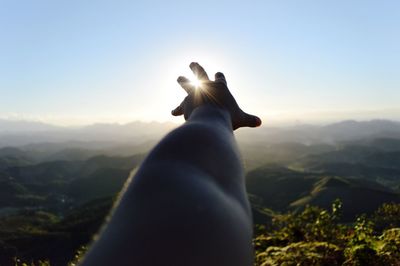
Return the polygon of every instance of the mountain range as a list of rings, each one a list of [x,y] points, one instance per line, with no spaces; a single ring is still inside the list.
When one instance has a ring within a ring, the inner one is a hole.
[[[64,127],[47,124],[41,122],[23,121],[0,120],[0,147],[9,146],[20,146],[34,143],[78,141],[83,142],[124,142],[137,143],[146,140],[157,140],[179,124],[170,123],[170,122],[161,123],[157,122],[133,122],[125,124],[96,124],[78,127]],[[336,123],[325,125],[301,125],[286,127],[269,127],[267,122],[264,123],[268,125],[256,130],[250,129],[240,129],[236,133],[239,140],[255,142],[253,141],[260,140],[273,143],[292,142],[296,142],[305,144],[326,143],[330,144],[345,141],[353,141],[358,139],[379,138],[400,138],[400,122],[396,121],[382,120],[361,121],[347,120]]]
[[[101,225],[132,170],[138,167],[149,151],[162,136],[178,125],[157,123],[101,124],[78,128],[64,128],[38,123],[11,123],[12,127],[0,122],[0,214],[0,265],[7,265],[16,254],[27,261],[50,258],[53,265],[65,265],[80,246],[86,245]],[[342,222],[349,223],[363,213],[370,214],[382,204],[389,202],[400,203],[400,123],[386,120],[374,120],[365,122],[345,121],[324,126],[308,125],[280,128],[262,127],[258,129],[240,129],[235,132],[245,167],[246,186],[253,212],[254,224],[269,224],[275,216],[288,212],[301,212],[308,204],[328,209],[338,197],[343,203]]]
[[[41,122],[21,121],[0,120],[0,147],[11,146],[21,146],[29,144],[42,143],[51,142],[49,143],[70,142],[97,142],[97,146],[101,143],[107,145],[107,143],[141,143],[144,141],[158,139],[177,126],[177,124],[167,122],[163,123],[155,122],[133,122],[125,124],[99,124],[101,123],[86,126],[76,127],[64,127],[47,124]]]

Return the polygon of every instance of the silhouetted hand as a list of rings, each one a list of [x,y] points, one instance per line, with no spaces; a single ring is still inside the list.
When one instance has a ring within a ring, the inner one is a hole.
[[[196,88],[186,77],[180,76],[177,81],[188,94],[188,95],[179,106],[172,111],[172,115],[177,116],[184,115],[185,120],[188,120],[194,109],[203,105],[208,105],[217,106],[228,111],[231,117],[232,126],[233,130],[242,127],[257,127],[261,125],[261,119],[256,116],[248,114],[241,110],[236,101],[228,89],[225,77],[220,71],[215,74],[215,81],[210,81],[206,72],[198,63],[192,62],[189,66],[201,84]]]

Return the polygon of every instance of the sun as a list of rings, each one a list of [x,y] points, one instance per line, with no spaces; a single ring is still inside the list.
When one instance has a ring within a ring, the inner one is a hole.
[[[202,82],[203,81],[198,80],[200,79],[194,78],[193,78],[190,83],[197,89],[201,86]]]

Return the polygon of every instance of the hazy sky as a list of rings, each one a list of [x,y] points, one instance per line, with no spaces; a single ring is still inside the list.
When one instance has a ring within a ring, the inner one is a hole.
[[[383,118],[400,119],[400,1],[347,1],[300,1],[267,1],[110,1],[0,0],[0,117],[39,119],[62,124],[140,120],[181,121],[181,118],[170,118],[170,110],[180,103],[185,94],[175,81],[179,74],[191,75],[188,66],[191,61],[197,61],[203,65],[212,77],[215,71],[224,72],[233,93],[244,110],[260,115],[267,123],[280,120],[305,122],[317,119],[368,118]]]

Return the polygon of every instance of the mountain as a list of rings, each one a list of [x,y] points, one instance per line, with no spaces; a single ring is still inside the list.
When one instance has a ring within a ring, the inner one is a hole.
[[[83,161],[54,161],[22,166],[14,166],[3,169],[0,173],[0,185],[1,187],[0,208],[14,208],[40,206],[43,208],[60,208],[64,209],[69,206],[92,200],[97,198],[116,195],[121,189],[131,170],[138,166],[144,158],[143,154],[124,157],[97,156]]]
[[[341,199],[343,203],[343,220],[348,221],[353,220],[355,216],[364,213],[370,213],[380,205],[386,202],[400,202],[400,194],[384,186],[372,181],[368,180],[348,178],[336,176],[329,176],[323,173],[322,174],[298,172],[283,167],[267,165],[256,169],[248,173],[246,177],[246,185],[248,193],[262,201],[261,204],[265,207],[276,211],[283,212],[302,209],[308,204],[318,206],[329,209],[333,201],[337,198]]]
[[[12,147],[3,147],[5,148],[0,148],[0,170],[15,166],[22,166],[29,165],[35,162],[35,159],[30,156],[26,153],[20,149]]]
[[[100,123],[87,126],[81,128],[76,131],[77,135],[86,135],[90,136],[100,134],[106,139],[113,140],[113,138],[125,138],[140,137],[147,138],[153,136],[159,136],[165,134],[170,130],[176,127],[178,125],[173,123],[167,122],[159,123],[161,122],[147,122],[149,123],[135,121],[137,122],[133,122],[125,124],[100,124]]]
[[[333,140],[337,141],[346,140],[353,140],[355,139],[385,137],[399,136],[400,132],[400,122],[391,121],[385,120],[375,120],[359,122],[352,120],[348,120],[328,125],[321,128],[321,133],[327,135]]]
[[[23,121],[0,120],[0,147],[9,146],[21,146],[34,143],[86,142],[123,144],[128,143],[138,145],[147,141],[153,141],[158,140],[172,129],[178,126],[178,124],[153,122],[148,123],[142,122],[134,122],[123,124],[112,123],[114,124],[101,123],[79,127],[63,127],[55,126],[39,122]],[[294,142],[305,144],[335,144],[339,142],[366,139],[388,138],[395,139],[400,139],[400,122],[385,120],[357,121],[348,120],[323,126],[313,125],[300,125],[288,127],[263,127],[257,130],[241,129],[235,133],[239,141],[245,143],[263,142],[272,143]]]
[[[41,122],[25,120],[12,120],[0,119],[0,134],[10,133],[23,132],[38,132],[51,131],[63,129],[60,127]]]
[[[319,156],[317,155],[337,150],[337,147],[333,145],[323,144],[315,144],[307,145],[300,143],[292,142],[274,143],[270,143],[258,141],[252,142],[239,142],[239,146],[244,162],[245,167],[247,171],[254,169],[265,164],[275,164],[288,165],[301,159],[307,156]]]
[[[321,143],[332,144],[336,144],[345,141],[349,141],[384,138],[396,139],[400,139],[400,122],[387,120],[356,121],[352,120],[343,121],[323,126],[313,125],[301,125],[285,127],[263,127],[258,130],[241,130],[235,134],[242,142],[248,142],[261,141],[271,143],[294,142],[306,144],[317,144]]]
[[[155,139],[159,139],[169,131],[177,126],[177,124],[165,122],[166,123],[151,122],[147,123],[143,122],[135,122],[124,124],[96,124],[80,127],[59,127],[37,122],[21,121],[10,121],[0,120],[0,147],[9,146],[21,146],[30,144],[43,143],[76,142],[95,142],[130,143],[138,144]]]

